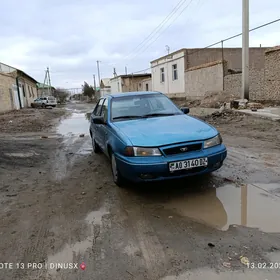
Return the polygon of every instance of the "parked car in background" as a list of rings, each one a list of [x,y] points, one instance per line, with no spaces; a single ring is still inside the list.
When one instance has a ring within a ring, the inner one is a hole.
[[[91,115],[90,132],[93,148],[96,153],[103,151],[111,161],[111,166],[114,182],[121,187],[126,180],[137,182],[146,181],[155,181],[203,174],[215,171],[221,167],[227,155],[227,150],[218,131],[208,124],[194,117],[188,116],[189,108],[180,109],[164,94],[157,92],[132,92],[108,95],[100,99]]]
[[[36,107],[40,107],[45,108],[49,106],[54,107],[58,106],[57,105],[57,101],[55,97],[51,96],[46,96],[48,97],[40,97],[36,99],[35,99],[33,103],[31,103],[31,107],[36,108]]]

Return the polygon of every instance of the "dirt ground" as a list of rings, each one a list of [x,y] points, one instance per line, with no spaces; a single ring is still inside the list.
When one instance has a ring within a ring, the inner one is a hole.
[[[228,149],[228,158],[220,170],[208,176],[164,183],[133,186],[123,189],[116,187],[112,181],[109,163],[105,156],[92,154],[87,117],[93,108],[92,104],[69,103],[65,109],[37,110],[30,109],[34,115],[41,114],[42,120],[48,119],[54,126],[33,125],[34,129],[27,129],[11,130],[1,123],[0,138],[0,279],[47,279],[68,280],[147,279],[151,280],[246,279],[274,280],[280,278],[280,123],[256,118],[247,115],[226,113],[200,117],[219,128]],[[14,122],[17,118],[5,117],[5,123]],[[19,111],[23,124],[25,112]],[[42,132],[49,138],[41,138]],[[85,269],[80,268],[81,263],[85,265]]]
[[[57,120],[58,118],[66,115],[67,111],[63,108],[59,108],[37,109],[28,108],[28,109],[13,111],[5,113],[0,114],[0,133],[8,133],[31,132],[40,132],[52,128],[53,124],[53,120]]]

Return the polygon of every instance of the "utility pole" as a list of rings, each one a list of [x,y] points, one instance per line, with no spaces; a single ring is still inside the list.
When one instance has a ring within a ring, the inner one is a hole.
[[[47,68],[48,76],[48,82],[49,86],[48,91],[49,95],[53,95],[51,93],[51,83],[50,76],[49,67]]]
[[[126,76],[128,72],[127,71],[127,67],[125,65],[125,74]]]
[[[117,76],[116,69],[117,68],[113,68],[113,76],[116,77]]]
[[[165,46],[168,54],[169,56],[170,51],[170,47],[167,45]]]
[[[47,87],[48,96],[49,95],[51,95],[51,82],[49,70],[49,68],[48,66],[45,74],[45,75],[43,87],[43,95],[45,95],[45,87]]]
[[[242,0],[242,89],[241,98],[244,99],[248,99],[249,101],[249,0]]]
[[[96,83],[95,74],[93,74],[94,84],[94,88],[96,93]]]
[[[100,70],[99,63],[102,62],[97,60],[97,64],[98,76],[99,88],[100,86],[101,81],[100,78]]]

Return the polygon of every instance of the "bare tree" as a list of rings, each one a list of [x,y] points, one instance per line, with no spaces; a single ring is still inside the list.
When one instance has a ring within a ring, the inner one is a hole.
[[[69,93],[66,89],[60,88],[56,88],[53,95],[54,95],[54,96],[60,103],[64,103],[69,95]]]

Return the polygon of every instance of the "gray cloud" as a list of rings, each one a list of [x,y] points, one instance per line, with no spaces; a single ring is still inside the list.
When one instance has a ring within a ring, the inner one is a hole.
[[[136,53],[135,47],[160,23],[179,1],[161,0],[148,1],[114,0],[47,0],[26,0],[20,6],[18,0],[10,0],[2,3],[0,14],[0,53],[1,61],[20,68],[42,82],[44,75],[44,70],[48,65],[51,70],[51,76],[55,86],[70,87],[80,86],[83,81],[93,82],[92,76],[96,71],[96,60],[101,60],[101,73],[103,77],[112,77],[113,67],[116,67],[118,75],[123,73],[126,65],[131,72],[148,68],[150,61],[166,53],[165,45],[169,45],[172,51],[185,47],[202,47],[235,34],[241,32],[241,2],[218,0],[213,1],[201,0],[193,0],[191,5],[174,22],[172,17],[166,26],[172,23],[156,40],[157,34]],[[255,0],[250,3],[251,14],[250,19],[251,28],[279,17],[280,4],[278,0],[268,0],[264,3],[260,0]],[[280,22],[255,32],[250,35],[251,45],[273,45],[280,44]],[[226,42],[225,47],[241,45],[241,38]]]

